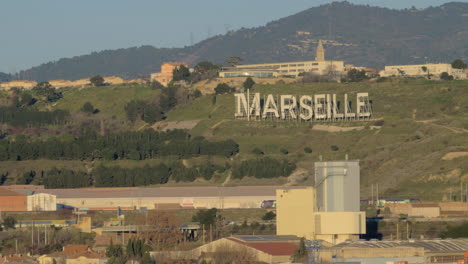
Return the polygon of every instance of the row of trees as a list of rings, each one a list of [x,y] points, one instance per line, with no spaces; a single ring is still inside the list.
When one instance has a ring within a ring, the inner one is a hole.
[[[210,163],[198,165],[188,168],[176,161],[169,165],[162,163],[155,166],[146,166],[139,168],[126,168],[117,166],[111,167],[99,166],[90,173],[65,169],[60,169],[54,168],[48,171],[31,171],[24,173],[22,177],[18,180],[17,184],[29,184],[33,183],[42,184],[47,188],[53,189],[56,188],[79,188],[92,186],[99,187],[124,187],[145,186],[159,184],[166,184],[171,179],[178,181],[191,182],[198,178],[203,178],[209,181],[216,172],[223,172],[226,167],[214,165]]]
[[[214,64],[210,62],[206,61],[202,61],[195,66],[193,72],[191,73],[188,68],[182,65],[173,70],[173,81],[183,81],[190,82],[194,83],[202,80],[206,80],[216,78],[221,68],[221,65]]]
[[[0,160],[32,160],[44,158],[54,160],[85,160],[103,159],[112,160],[123,159],[140,160],[172,155],[183,157],[199,155],[217,155],[226,157],[230,157],[239,151],[239,145],[232,140],[228,140],[215,142],[211,142],[202,137],[197,138],[193,138],[186,132],[182,130],[174,130],[163,132],[154,131],[151,128],[143,131],[121,132],[102,136],[92,131],[70,140],[61,140],[57,137],[52,137],[45,140],[32,140],[23,135],[19,135],[14,139],[0,139]]]
[[[15,106],[8,106],[6,107],[0,107],[0,123],[8,124],[17,127],[27,127],[48,125],[51,124],[56,125],[63,124],[67,123],[70,113],[65,110],[43,111],[39,111],[35,109],[23,108],[19,108]]]
[[[143,264],[150,264],[154,263],[149,253],[149,249],[147,245],[145,245],[144,241],[139,239],[129,239],[127,243],[125,253],[122,247],[118,245],[114,245],[112,239],[109,246],[106,251],[106,255],[109,259],[107,263],[112,264],[138,263]]]
[[[111,167],[99,166],[90,173],[65,169],[54,169],[47,171],[31,171],[26,173],[18,180],[17,184],[32,184],[30,183],[43,184],[47,188],[77,188],[93,186],[98,187],[126,187],[145,186],[159,184],[165,184],[171,179],[177,182],[191,182],[197,179],[202,178],[209,181],[216,174],[222,173],[227,170],[229,166],[221,166],[209,163],[195,165],[190,167],[185,167],[181,162],[174,162],[167,165],[163,163],[153,166],[146,166],[139,168],[127,168],[116,166]],[[295,164],[287,161],[279,161],[269,158],[250,160],[244,161],[232,167],[232,173],[235,178],[241,178],[245,176],[253,176],[257,178],[269,178],[289,176],[296,167]]]
[[[232,177],[240,179],[246,176],[252,176],[258,178],[268,178],[285,177],[290,175],[296,168],[295,164],[287,160],[280,161],[268,157],[264,157],[259,159],[247,160],[241,162],[234,165],[232,169]]]

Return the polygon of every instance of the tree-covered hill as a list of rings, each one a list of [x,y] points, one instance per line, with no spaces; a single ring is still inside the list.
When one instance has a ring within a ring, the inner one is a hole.
[[[189,47],[168,49],[145,46],[114,50],[108,50],[46,63],[22,72],[19,76],[28,76],[37,81],[52,79],[77,79],[91,76],[95,74],[108,75],[116,75],[126,78],[132,78],[160,70],[160,64],[166,61],[185,61],[191,64],[204,60],[223,63],[228,56],[240,56],[244,63],[253,63],[313,59],[317,40],[324,39],[327,59],[342,60],[355,65],[381,68],[385,65],[433,62],[450,62],[457,58],[468,59],[468,3],[450,3],[421,10],[416,9],[394,10],[385,8],[356,5],[345,2],[335,2],[330,4],[312,8],[288,17],[273,21],[261,27],[237,30],[213,37]]]

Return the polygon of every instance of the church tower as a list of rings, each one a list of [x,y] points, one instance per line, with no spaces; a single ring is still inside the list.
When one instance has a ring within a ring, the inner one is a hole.
[[[319,61],[324,61],[325,59],[325,51],[323,47],[322,40],[319,40],[316,51],[316,59],[314,60]]]

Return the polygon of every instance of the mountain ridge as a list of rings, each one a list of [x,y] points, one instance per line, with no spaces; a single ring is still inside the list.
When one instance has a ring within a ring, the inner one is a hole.
[[[244,63],[255,63],[280,61],[313,60],[317,39],[324,40],[327,59],[343,60],[347,63],[363,66],[381,68],[385,65],[434,62],[450,62],[456,58],[468,59],[468,33],[468,3],[456,2],[447,3],[440,6],[423,9],[406,9],[400,10],[352,4],[347,2],[334,2],[334,3],[311,8],[287,17],[272,21],[262,26],[231,31],[223,35],[217,35],[190,46],[179,48],[156,48],[148,45],[114,50],[106,50],[45,63],[21,72],[15,76],[38,81],[53,79],[76,79],[85,78],[95,74],[108,75],[116,75],[128,79],[158,71],[162,62],[169,61],[185,61],[193,65],[198,62],[205,60],[221,63],[229,56],[240,56]]]

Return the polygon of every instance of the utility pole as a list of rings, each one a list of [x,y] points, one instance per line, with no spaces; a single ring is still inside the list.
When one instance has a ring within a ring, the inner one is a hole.
[[[378,184],[376,184],[376,193],[377,203],[377,207],[379,207],[379,191]]]
[[[33,220],[32,224],[31,228],[32,226],[31,233],[31,247],[34,248],[34,220]]]
[[[205,231],[204,224],[202,224],[202,241],[204,245],[205,243]]]
[[[397,225],[397,229],[396,234],[397,232],[396,236],[396,238],[398,241],[400,237],[399,230],[399,221],[398,219]]]
[[[460,181],[460,202],[463,202],[463,183],[464,182]]]
[[[409,222],[407,219],[406,223],[406,227],[407,239],[408,241],[410,237],[409,234]]]

